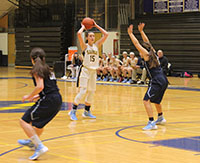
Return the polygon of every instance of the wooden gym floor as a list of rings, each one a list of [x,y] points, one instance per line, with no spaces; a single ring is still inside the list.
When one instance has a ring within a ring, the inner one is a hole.
[[[49,163],[143,163],[180,163],[200,163],[200,157],[200,79],[196,77],[190,78],[169,77],[170,85],[165,95],[162,103],[165,117],[167,121],[166,126],[159,126],[159,129],[154,131],[141,131],[148,121],[142,100],[147,87],[127,84],[106,83],[98,82],[94,102],[92,109],[93,114],[97,116],[96,120],[82,118],[83,106],[81,104],[78,113],[78,121],[70,121],[67,110],[71,109],[72,103],[77,91],[74,82],[58,79],[58,85],[63,98],[63,105],[62,109],[53,121],[46,126],[44,133],[41,137],[45,145],[49,148],[48,152],[39,158],[36,162]],[[32,105],[32,103],[21,103],[22,96],[32,91],[34,87],[29,74],[29,70],[0,67],[0,140],[0,162],[4,163],[29,163],[34,161],[27,160],[34,152],[17,144],[18,139],[27,138],[20,127],[18,121],[26,109]],[[80,101],[83,105],[84,100]]]

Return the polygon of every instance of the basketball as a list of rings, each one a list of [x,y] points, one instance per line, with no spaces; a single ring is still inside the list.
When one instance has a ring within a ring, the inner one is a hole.
[[[94,20],[88,17],[84,18],[82,21],[83,26],[84,25],[87,30],[92,28],[94,25]]]

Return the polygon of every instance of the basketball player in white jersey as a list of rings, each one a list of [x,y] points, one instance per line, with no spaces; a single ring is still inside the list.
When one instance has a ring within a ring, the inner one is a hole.
[[[136,64],[137,66],[138,59],[135,55],[134,52],[130,52],[129,54],[130,58],[129,63],[130,61],[130,65],[132,69],[136,69]]]
[[[97,25],[95,21],[94,22],[94,27],[95,27],[104,35],[99,40],[95,42],[95,35],[94,33],[90,31],[86,34],[86,38],[88,42],[87,45],[84,41],[82,37],[82,34],[85,29],[85,25],[81,24],[81,27],[77,33],[80,44],[81,49],[85,54],[83,58],[83,64],[80,70],[78,79],[77,80],[77,85],[79,88],[79,92],[74,99],[73,108],[69,113],[71,120],[77,120],[76,113],[78,105],[83,96],[86,94],[85,103],[85,110],[82,115],[85,117],[92,118],[96,118],[95,116],[91,114],[90,109],[96,87],[96,70],[99,66],[99,54],[98,49],[104,42],[108,36],[108,35],[107,31],[106,31],[98,25]]]
[[[99,68],[97,70],[97,78],[98,76],[97,81],[101,81],[103,77],[104,79],[106,77],[108,72],[107,71],[107,58],[106,53],[102,53],[102,57],[99,62]],[[101,75],[102,72],[102,77]]]
[[[123,66],[122,64],[121,68],[124,78],[125,79],[121,82],[124,83],[130,83],[131,81],[131,71],[130,62],[130,58],[129,58],[127,53],[125,50],[122,55],[123,55]]]
[[[111,67],[112,57],[113,56],[111,52],[109,52],[108,55],[105,68],[107,72],[110,72],[111,71]],[[109,74],[107,73],[106,77],[105,75],[103,81],[108,81],[109,79]]]
[[[135,55],[134,52],[130,52],[129,54],[130,56],[130,58],[129,62],[130,60],[130,64],[132,75],[132,79],[131,84],[136,84],[137,82],[136,77],[137,73],[135,76],[135,74],[137,67],[138,59]]]
[[[121,64],[119,59],[115,58],[115,56],[112,56],[111,63],[111,67],[109,73],[110,71],[111,77],[110,81],[113,82],[113,81],[118,82],[120,79],[120,72]],[[115,78],[116,75],[116,80]]]

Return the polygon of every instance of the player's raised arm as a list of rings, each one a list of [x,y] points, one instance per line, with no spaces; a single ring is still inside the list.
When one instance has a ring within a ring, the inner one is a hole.
[[[144,31],[145,23],[139,23],[138,26],[138,31],[139,31],[144,42],[150,43],[150,42],[147,36]]]
[[[143,42],[148,43],[150,44],[150,40],[149,39],[145,33],[144,31],[145,23],[139,23],[138,26],[138,31],[140,32]],[[154,47],[153,50],[155,51]]]
[[[133,31],[133,25],[130,25],[128,28],[128,33],[130,37],[132,42],[136,48],[139,52],[140,53],[141,53],[145,60],[148,60],[148,51],[140,45],[140,44],[136,37],[134,36]]]
[[[97,25],[95,21],[94,22],[94,28],[95,26],[98,30],[99,28],[99,31],[104,35],[101,37],[102,38],[97,41],[96,42],[95,44],[99,47],[102,45],[107,38],[108,36],[108,32],[98,25]]]
[[[86,27],[82,24],[81,23],[81,27],[77,33],[78,38],[80,43],[81,49],[83,52],[86,48],[86,45],[82,37],[82,34],[85,28]]]

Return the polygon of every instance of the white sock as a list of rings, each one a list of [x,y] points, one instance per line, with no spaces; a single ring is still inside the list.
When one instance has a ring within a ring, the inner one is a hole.
[[[41,140],[39,139],[38,134],[37,136],[36,134],[32,136],[31,139],[33,143],[37,148],[39,144],[42,144]]]

